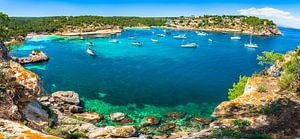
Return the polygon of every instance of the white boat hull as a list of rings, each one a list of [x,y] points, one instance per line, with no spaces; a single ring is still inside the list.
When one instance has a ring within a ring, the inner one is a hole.
[[[243,46],[247,47],[252,48],[257,48],[259,47],[255,44],[246,44]]]
[[[91,55],[94,56],[96,55],[94,51],[90,49],[87,49],[86,52]]]

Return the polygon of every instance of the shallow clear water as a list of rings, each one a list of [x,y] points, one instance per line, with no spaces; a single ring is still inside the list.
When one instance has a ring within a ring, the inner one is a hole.
[[[17,56],[26,56],[34,49],[40,49],[49,55],[50,61],[43,63],[26,65],[25,67],[40,75],[43,81],[45,88],[49,93],[60,90],[72,90],[79,93],[85,103],[86,110],[92,110],[106,115],[111,112],[122,111],[128,114],[137,121],[147,115],[154,115],[161,116],[164,112],[171,111],[182,111],[195,116],[209,117],[214,107],[220,102],[227,99],[227,91],[232,85],[232,83],[237,81],[240,75],[250,75],[257,71],[259,71],[263,68],[257,65],[256,56],[261,54],[264,51],[273,51],[284,53],[295,48],[300,42],[300,30],[281,28],[280,29],[285,35],[272,37],[253,37],[253,42],[259,45],[259,49],[244,48],[244,44],[249,42],[249,36],[245,35],[241,35],[241,40],[234,41],[229,38],[234,34],[226,34],[208,32],[208,36],[197,36],[195,31],[179,31],[171,30],[172,34],[162,38],[157,37],[151,32],[162,33],[162,29],[158,28],[149,30],[128,30],[121,34],[108,38],[91,38],[87,39],[95,44],[92,47],[97,54],[96,58],[86,54],[87,45],[85,44],[88,40],[68,40],[58,39],[54,37],[50,39],[45,38],[26,41],[22,46],[15,48],[11,54]],[[200,46],[196,49],[190,48],[180,48],[180,44],[191,42],[195,42]],[[185,41],[173,39],[173,35],[186,34],[188,38]],[[130,44],[135,41],[140,41],[144,44],[141,48]],[[109,41],[115,38],[121,41],[119,44],[110,43]],[[157,43],[152,43],[150,38],[156,38],[160,41]],[[136,40],[127,40],[130,35],[136,36]],[[207,40],[212,38],[213,42]]]

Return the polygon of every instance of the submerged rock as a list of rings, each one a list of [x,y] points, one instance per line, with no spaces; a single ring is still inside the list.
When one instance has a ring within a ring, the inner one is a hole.
[[[154,125],[158,125],[160,122],[160,118],[153,116],[148,116],[148,118],[147,116],[145,120],[142,124],[142,126],[148,126],[151,125],[149,126]]]
[[[211,122],[208,120],[203,118],[198,117],[190,119],[194,122],[204,125],[207,125]]]
[[[101,138],[118,137],[124,138],[131,137],[136,135],[136,129],[132,126],[118,126],[120,127],[106,126],[108,127],[100,128],[96,129],[95,131],[89,134],[89,138]]]
[[[122,120],[116,123],[121,124],[127,124],[134,123],[134,120],[130,118],[126,118],[128,117],[125,118]]]
[[[123,120],[126,116],[127,115],[121,112],[117,112],[115,113],[111,113],[110,115],[110,119],[115,122],[117,122]]]
[[[159,129],[161,130],[159,131],[165,132],[173,129],[177,126],[173,123],[167,123],[162,125],[161,125]]]
[[[35,63],[37,62],[48,61],[49,59],[49,58],[46,54],[39,50],[33,50],[29,56],[30,57],[17,58],[17,61],[21,64]]]
[[[175,119],[180,119],[184,117],[185,117],[186,114],[185,113],[177,112],[169,112],[164,114],[166,115],[164,116]]]

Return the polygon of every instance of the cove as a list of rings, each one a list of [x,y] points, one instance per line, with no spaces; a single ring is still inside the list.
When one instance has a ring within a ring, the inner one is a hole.
[[[170,30],[171,35],[164,37],[159,37],[155,35],[163,32],[163,28],[153,28],[149,30],[137,30],[131,29],[110,38],[88,38],[84,40],[75,39],[65,40],[61,37],[54,37],[29,40],[20,46],[15,46],[10,55],[19,56],[26,56],[34,49],[40,49],[50,56],[50,60],[44,63],[30,64],[24,66],[36,73],[41,77],[45,89],[50,93],[61,90],[71,90],[79,93],[87,111],[95,111],[108,116],[109,113],[120,111],[126,113],[138,123],[144,116],[153,115],[160,117],[166,112],[175,111],[184,112],[191,116],[199,116],[209,118],[212,111],[217,104],[227,99],[227,91],[238,79],[240,75],[250,75],[262,69],[257,63],[256,56],[261,54],[264,51],[269,51],[273,50],[277,52],[284,53],[295,48],[300,42],[300,31],[294,29],[280,28],[284,36],[262,37],[253,36],[253,42],[259,45],[259,49],[244,48],[244,44],[249,42],[249,36],[240,34],[241,40],[231,40],[230,38],[233,34],[224,35],[223,33],[209,32],[207,36],[199,36],[193,31],[184,30],[180,31],[176,30]],[[87,46],[85,42],[93,42],[93,50],[98,54],[95,58],[86,53]],[[197,43],[200,47],[193,49],[179,47],[183,43],[192,43]],[[174,35],[186,34],[187,38],[183,41],[174,39]],[[131,42],[139,41],[143,43],[142,47],[132,46]],[[111,39],[118,39],[121,43],[110,43]],[[129,40],[128,36],[136,36],[135,40]],[[158,39],[158,43],[151,42],[151,38]],[[214,40],[211,43],[208,39]]]

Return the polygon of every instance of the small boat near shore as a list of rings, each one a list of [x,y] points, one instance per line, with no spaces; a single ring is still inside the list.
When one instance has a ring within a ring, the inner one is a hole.
[[[197,48],[199,46],[195,43],[189,43],[187,44],[182,44],[181,47],[184,48]]]
[[[129,36],[128,39],[131,40],[135,39],[135,36]]]
[[[156,39],[151,38],[153,39],[150,40],[154,43],[157,43],[159,41]]]
[[[113,43],[119,43],[119,40],[115,39],[114,39],[109,42]]]
[[[182,35],[184,34],[181,35],[173,36],[174,39],[186,39],[187,38],[186,35]]]
[[[240,40],[242,38],[239,36],[233,36],[229,39],[234,40]]]
[[[140,42],[133,42],[132,45],[138,46],[142,46],[143,44]]]
[[[83,40],[84,40],[86,39],[82,36],[78,39]]]
[[[167,35],[163,34],[157,34],[158,37],[165,37]]]
[[[89,55],[96,56],[96,53],[90,48],[89,47],[86,51]]]
[[[207,36],[208,34],[204,32],[195,31],[197,32],[195,33],[199,36]]]

